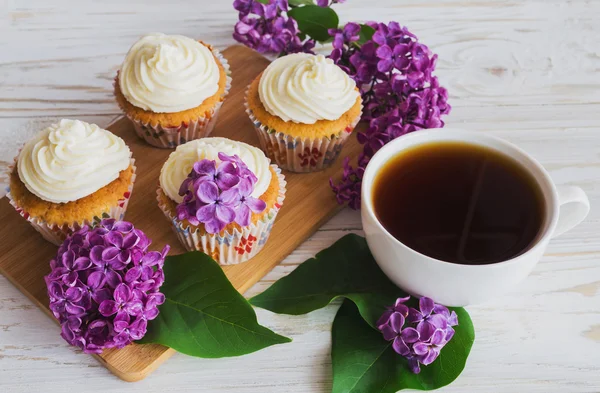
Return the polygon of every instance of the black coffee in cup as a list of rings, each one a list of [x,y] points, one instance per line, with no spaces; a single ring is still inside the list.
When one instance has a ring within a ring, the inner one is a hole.
[[[375,215],[389,233],[405,245],[429,257],[458,264],[477,265],[496,263],[510,259],[526,251],[535,241],[543,225],[545,204],[541,188],[530,172],[515,160],[495,150],[472,144],[455,142],[434,142],[420,145],[403,151],[386,163],[375,177],[372,195]]]

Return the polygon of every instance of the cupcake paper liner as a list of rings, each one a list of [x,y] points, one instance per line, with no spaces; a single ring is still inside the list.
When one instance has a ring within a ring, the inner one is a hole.
[[[149,144],[156,147],[165,148],[174,148],[189,141],[209,136],[216,124],[218,113],[223,103],[224,98],[227,96],[231,88],[232,81],[230,67],[228,62],[225,58],[217,49],[213,48],[212,52],[222,64],[226,74],[226,86],[224,91],[221,96],[221,99],[209,113],[205,116],[188,123],[183,123],[179,126],[175,127],[164,127],[160,124],[154,125],[137,120],[125,113],[131,122],[138,136],[143,139]]]
[[[162,201],[163,190],[159,187],[157,191],[157,199],[160,208],[173,226],[173,230],[187,251],[200,251],[210,256],[221,265],[231,265],[246,262],[259,253],[267,241],[277,215],[285,199],[286,181],[278,166],[272,165],[279,182],[279,193],[275,205],[259,221],[241,229],[235,229],[231,231],[225,231],[223,235],[219,234],[201,234],[197,228],[184,224],[171,214],[170,210]]]
[[[111,207],[109,211],[105,212],[100,216],[95,216],[80,222],[74,222],[70,224],[64,224],[60,226],[56,224],[50,224],[36,217],[31,216],[29,213],[22,209],[12,197],[9,186],[7,189],[7,196],[10,203],[20,215],[30,223],[36,231],[37,231],[48,241],[56,245],[60,246],[69,235],[86,225],[93,226],[98,225],[104,218],[113,218],[117,220],[122,220],[128,205],[136,178],[136,170],[135,161],[132,157],[130,161],[133,171],[130,184],[127,191],[124,193],[123,198],[119,200],[116,206]],[[15,166],[10,166],[8,170],[9,176]]]
[[[246,92],[246,98],[245,102],[246,112],[253,124],[260,142],[261,148],[270,159],[283,169],[294,172],[301,173],[320,171],[331,166],[339,156],[345,143],[360,120],[360,114],[350,125],[329,137],[315,138],[294,137],[269,127],[260,122],[254,115],[248,104],[247,99],[248,92]]]

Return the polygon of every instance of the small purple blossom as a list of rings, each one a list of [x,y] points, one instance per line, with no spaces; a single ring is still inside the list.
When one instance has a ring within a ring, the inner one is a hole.
[[[297,22],[286,14],[289,9],[288,0],[269,0],[268,5],[255,0],[235,0],[233,4],[234,8],[239,11],[239,19],[234,28],[233,39],[261,53],[286,54],[301,52],[311,53],[315,45],[315,41],[311,39],[300,40]]]
[[[220,232],[230,223],[235,222],[241,226],[249,226],[252,213],[260,213],[266,209],[266,202],[251,196],[257,181],[256,176],[237,155],[229,156],[219,152],[219,158],[221,162],[217,165],[216,161],[204,159],[195,163],[192,170],[181,186],[179,192],[185,199],[177,206],[177,215],[179,220],[187,220],[193,225],[204,224],[206,231],[211,234]]]
[[[413,373],[420,373],[420,364],[429,365],[438,357],[441,350],[452,338],[455,332],[452,327],[458,325],[458,319],[456,313],[441,305],[435,303],[430,298],[424,297],[419,299],[419,309],[409,307],[405,304],[411,297],[398,298],[395,305],[388,308],[377,322],[377,326],[386,341],[392,341],[392,347],[394,351],[407,359],[410,368]]]
[[[50,263],[52,272],[45,277],[50,301],[50,309],[61,325],[61,336],[69,343],[80,348],[87,353],[101,353],[104,348],[121,348],[134,340],[140,339],[146,332],[147,321],[158,316],[158,306],[166,300],[159,289],[164,281],[164,274],[162,268],[169,246],[165,246],[162,252],[146,250],[151,242],[142,231],[135,229],[131,223],[106,218],[96,228],[84,227],[67,238],[60,247],[56,257]]]

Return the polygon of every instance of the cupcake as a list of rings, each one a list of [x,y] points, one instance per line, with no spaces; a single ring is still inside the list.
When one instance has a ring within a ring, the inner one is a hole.
[[[153,33],[144,36],[131,47],[117,75],[114,86],[114,91],[118,105],[132,122],[136,133],[147,142],[155,147],[172,148],[188,141],[208,136],[214,127],[219,109],[231,86],[229,64],[219,51],[204,43],[184,36]]]
[[[131,195],[135,178],[135,166],[129,149],[123,140],[110,132],[95,125],[75,120],[62,120],[57,124],[48,127],[24,145],[9,172],[9,198],[11,203],[23,218],[27,219],[34,228],[47,240],[57,245],[61,244],[68,235],[86,225],[93,226],[105,218],[122,219]]]
[[[311,172],[323,169],[331,165],[339,155],[343,145],[359,121],[362,113],[362,101],[354,81],[338,66],[324,56],[299,53],[285,56],[274,61],[249,86],[246,98],[246,110],[256,130],[262,148],[270,159],[282,168],[295,172]]]
[[[268,239],[271,229],[285,197],[286,183],[280,169],[269,160],[260,149],[241,142],[215,137],[192,141],[178,147],[169,157],[161,169],[157,198],[159,206],[172,225],[176,234],[186,249],[202,251],[222,265],[237,264],[249,260],[261,250]]]

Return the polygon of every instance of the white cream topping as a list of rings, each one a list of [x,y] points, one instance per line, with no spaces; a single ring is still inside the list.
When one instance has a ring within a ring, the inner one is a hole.
[[[131,47],[121,67],[119,75],[119,85],[122,93],[129,102],[137,107],[157,113],[170,113],[179,112],[199,106],[203,101],[217,92],[220,73],[217,63],[210,49],[193,39],[179,35],[167,35],[160,33],[153,33],[144,36]]]
[[[219,137],[210,137],[191,141],[177,147],[175,151],[171,153],[161,170],[159,181],[162,189],[169,198],[178,203],[182,201],[183,197],[179,195],[180,186],[190,173],[195,162],[205,159],[214,160],[219,163],[218,153],[222,152],[228,155],[238,155],[247,166],[256,176],[258,180],[251,196],[258,198],[267,190],[271,181],[270,161],[261,150],[245,143]]]
[[[273,61],[264,72],[259,83],[259,96],[266,110],[271,114],[278,117],[287,122],[291,121],[295,123],[312,124],[319,120],[337,120],[355,104],[359,94],[355,89],[356,84],[341,68],[322,55],[315,55],[299,53],[285,56]]]
[[[18,175],[29,191],[45,201],[56,203],[64,203],[78,200],[95,192],[118,178],[121,171],[127,169],[130,165],[131,152],[123,140],[110,132],[95,125],[75,120],[62,119],[60,123],[51,125],[25,144],[18,157]]]

